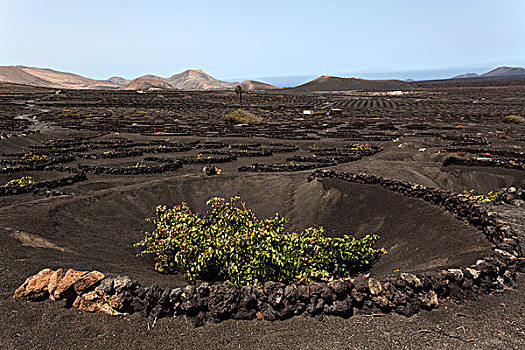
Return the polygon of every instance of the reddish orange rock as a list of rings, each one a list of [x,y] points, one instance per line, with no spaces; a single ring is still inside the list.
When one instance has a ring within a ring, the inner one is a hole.
[[[86,274],[81,276],[72,286],[77,295],[81,295],[91,287],[106,277],[105,276],[104,274],[98,271],[91,271]]]
[[[34,275],[27,278],[23,284],[15,291],[14,296],[16,298],[30,300],[39,300],[47,298],[49,294],[48,289],[48,284],[51,277],[54,271],[46,268]]]
[[[74,289],[73,290],[73,285],[82,277],[89,273],[86,271],[80,271],[69,269],[60,280],[57,285],[55,291],[54,289],[53,296],[54,300],[58,300],[66,298],[70,298],[74,297],[76,293]]]
[[[65,270],[61,268],[59,268],[51,275],[48,284],[48,290],[50,299],[55,300],[53,294],[57,287],[60,281],[65,274]]]
[[[109,315],[118,315],[122,314],[114,309],[113,306],[115,305],[117,296],[110,296],[106,294],[102,291],[98,289],[81,295],[77,297],[72,306],[84,311],[101,313]]]

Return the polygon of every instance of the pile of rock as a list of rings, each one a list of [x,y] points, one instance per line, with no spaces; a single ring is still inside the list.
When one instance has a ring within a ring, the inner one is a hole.
[[[496,203],[504,203],[516,205],[523,203],[525,200],[525,190],[520,188],[512,187],[502,188],[497,192]]]
[[[28,278],[14,293],[14,298],[36,301],[44,300],[48,298],[55,301],[64,300],[67,306],[72,306],[86,311],[99,312],[115,315],[119,314],[110,303],[111,300],[101,299],[100,289],[95,287],[101,281],[105,279],[105,275],[98,271],[80,271],[72,269],[65,270],[61,268],[56,270],[44,269],[38,273]]]

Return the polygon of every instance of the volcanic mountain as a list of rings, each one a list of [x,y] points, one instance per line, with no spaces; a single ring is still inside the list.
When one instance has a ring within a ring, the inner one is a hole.
[[[166,90],[175,89],[170,84],[164,81],[156,79],[149,78],[144,76],[133,80],[121,88],[125,90],[138,90],[159,89]]]
[[[197,69],[199,70],[187,70],[181,73],[176,74],[166,79],[166,83],[167,82],[174,87],[183,90],[215,90],[234,89],[239,83],[226,82],[214,78],[202,71],[203,70]]]
[[[45,87],[69,89],[98,89],[119,88],[114,84],[108,82],[87,78],[76,74],[56,71],[49,69],[21,66],[9,66],[5,67],[0,67],[0,82],[7,82],[41,87]]]
[[[4,66],[0,68],[0,83],[13,83],[41,87],[71,89],[113,89],[142,90],[152,88],[190,90],[230,90],[235,88],[240,83],[222,81],[214,78],[201,70],[187,70],[181,73],[176,74],[166,78],[150,74],[131,80],[120,77],[112,77],[107,80],[97,80],[84,77],[76,74],[61,72],[49,69],[20,66]],[[256,90],[277,89],[274,86],[260,82],[254,81],[245,81],[241,83],[245,90]]]
[[[411,86],[411,83],[406,82],[399,80],[370,80],[355,78],[346,78],[331,76],[322,76],[303,84],[288,90],[299,92],[322,91],[345,91],[356,90],[367,91],[390,90],[398,90],[405,89]]]
[[[117,85],[124,86],[130,83],[131,81],[122,77],[118,77],[116,76],[108,79],[107,82]]]
[[[525,68],[519,67],[508,67],[502,66],[504,67],[499,67],[481,75],[483,77],[502,77],[521,76],[525,76]]]
[[[269,84],[257,81],[251,80],[245,80],[239,84],[244,88],[244,90],[250,91],[259,90],[266,90],[279,89],[279,88]]]
[[[480,75],[476,73],[472,72],[468,72],[470,73],[466,73],[455,76],[450,79],[459,79],[472,78],[476,78],[480,77]]]
[[[476,73],[467,73],[455,76],[450,79],[476,78],[492,78],[515,77],[525,77],[525,68],[519,67],[510,67],[502,66],[480,75]]]

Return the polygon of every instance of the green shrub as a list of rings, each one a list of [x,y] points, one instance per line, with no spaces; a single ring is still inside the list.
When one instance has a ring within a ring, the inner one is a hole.
[[[364,144],[359,144],[353,144],[350,149],[353,150],[359,151],[364,150],[370,150],[372,149],[370,145],[368,143]]]
[[[56,117],[61,118],[67,118],[76,119],[80,118],[80,115],[78,113],[68,112],[65,112],[61,113]]]
[[[35,183],[35,182],[32,177],[28,176],[17,179],[14,179],[8,182],[3,186],[6,187],[22,187],[31,184]]]
[[[472,189],[468,190],[464,190],[463,194],[461,196],[468,198],[470,200],[474,201],[491,202],[495,201],[497,197],[497,193],[493,191],[491,191],[486,194],[479,194],[477,193]]]
[[[146,164],[142,161],[140,161],[136,163],[132,165],[131,164],[131,168],[142,168],[146,167]]]
[[[31,153],[26,153],[22,158],[22,160],[34,161],[43,160],[47,160],[49,156],[45,155],[37,155],[30,152]]]
[[[502,122],[507,123],[520,124],[524,124],[525,122],[525,118],[524,118],[520,116],[513,115],[509,115],[502,118]]]
[[[192,213],[185,203],[170,209],[160,205],[156,210],[157,218],[147,220],[156,224],[156,229],[150,233],[145,232],[143,240],[135,245],[145,247],[139,255],[154,254],[156,271],[169,273],[180,272],[190,281],[198,279],[216,279],[229,280],[237,286],[248,285],[263,281],[289,281],[318,279],[333,276],[347,276],[370,265],[387,252],[383,249],[372,249],[379,237],[375,235],[369,235],[360,240],[348,235],[338,238],[326,238],[323,227],[309,227],[301,233],[290,233],[285,231],[284,226],[288,221],[278,214],[272,218],[258,220],[252,211],[245,207],[238,197],[233,197],[229,203],[222,198],[212,198],[206,204],[212,208],[202,216]]]
[[[237,109],[221,117],[224,124],[258,124],[262,122],[262,118],[257,116],[252,113],[242,109]]]

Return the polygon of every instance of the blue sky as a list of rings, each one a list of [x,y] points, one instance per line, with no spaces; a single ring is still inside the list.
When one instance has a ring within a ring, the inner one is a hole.
[[[200,68],[217,78],[232,79],[291,76],[346,75],[407,78],[419,74],[430,77],[468,70],[481,71],[500,65],[525,66],[525,0],[385,1],[317,1],[258,0],[191,1],[31,0],[0,0],[0,65],[22,65],[48,67],[101,79],[114,75],[130,78],[149,73],[166,76],[191,68]]]

